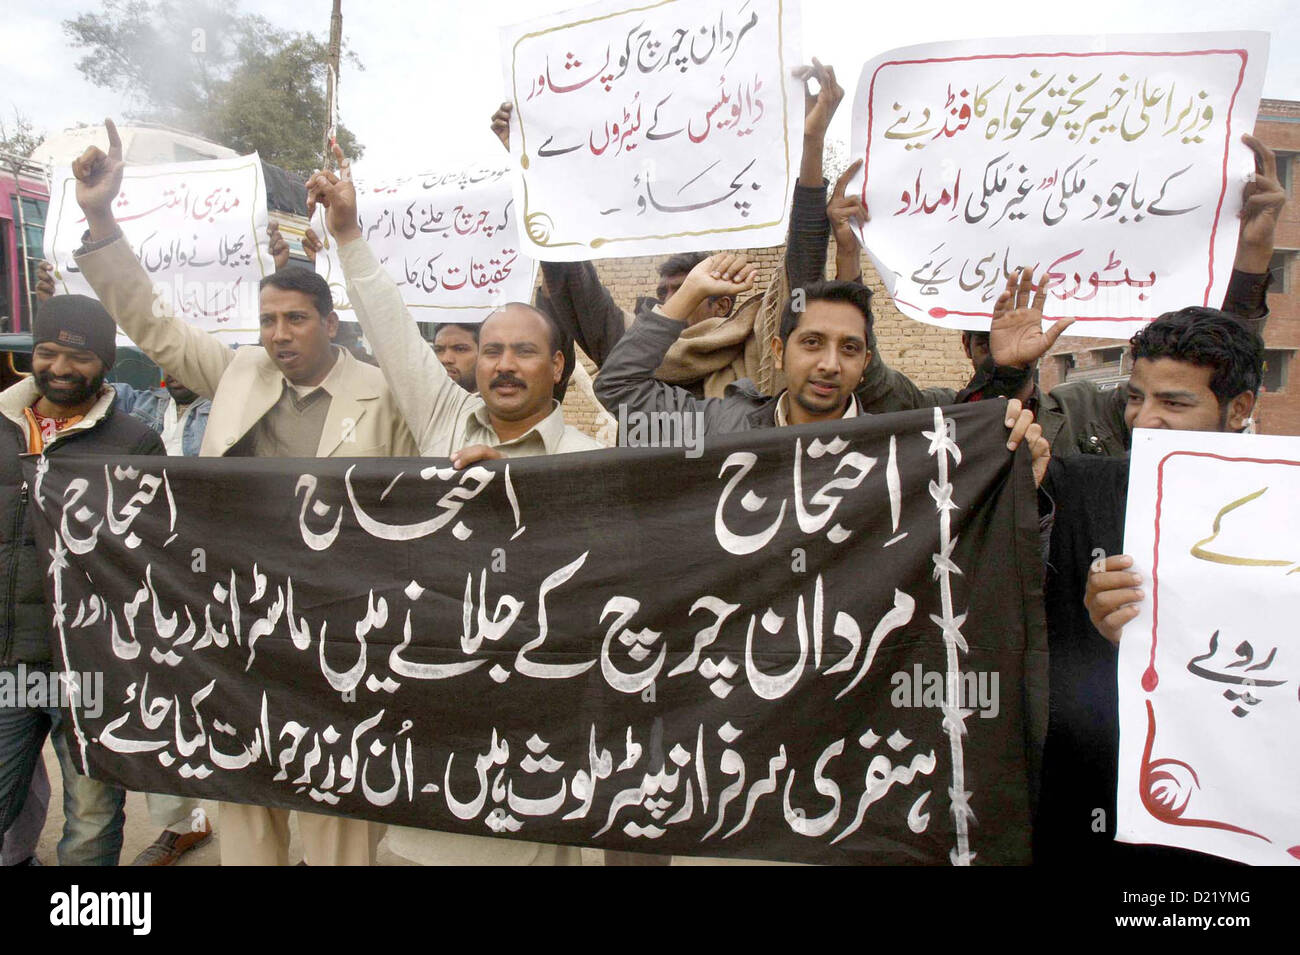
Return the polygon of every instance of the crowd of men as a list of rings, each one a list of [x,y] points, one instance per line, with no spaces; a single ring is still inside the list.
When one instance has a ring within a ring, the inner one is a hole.
[[[428,344],[360,230],[348,162],[336,148],[338,170],[317,172],[307,183],[309,209],[322,208],[373,363],[338,345],[339,322],[327,283],[312,270],[288,263],[288,246],[273,227],[269,245],[279,268],[260,282],[260,345],[231,349],[164,308],[111,211],[124,175],[121,144],[110,120],[107,152],[91,147],[74,165],[76,197],[88,227],[74,259],[96,296],[55,295],[46,270],[33,330],[32,374],[0,394],[11,445],[0,457],[2,526],[21,530],[0,541],[0,559],[11,580],[0,631],[0,667],[47,671],[53,666],[42,570],[32,538],[19,455],[63,453],[294,457],[433,456],[462,468],[480,460],[591,451],[602,445],[565,421],[561,403],[579,346],[600,367],[595,394],[610,412],[698,412],[707,436],[980,400],[1007,399],[1008,449],[1028,445],[1043,518],[1050,659],[1050,719],[1035,821],[1035,857],[1044,864],[1112,863],[1165,854],[1113,843],[1117,758],[1116,645],[1144,596],[1130,557],[1113,555],[1094,567],[1093,548],[1120,554],[1131,435],[1133,427],[1239,432],[1248,429],[1262,374],[1262,330],[1274,229],[1285,199],[1271,151],[1249,135],[1242,138],[1256,155],[1256,175],[1247,186],[1234,271],[1222,310],[1194,306],[1160,316],[1131,339],[1132,379],[1116,390],[1074,381],[1041,393],[1034,369],[1070,321],[1042,328],[1047,289],[1028,268],[1016,270],[995,305],[990,333],[961,333],[973,374],[964,388],[921,387],[883,363],[853,224],[867,218],[860,199],[845,192],[856,163],[830,188],[822,173],[826,130],[843,94],[832,69],[815,61],[795,72],[808,86],[803,150],[784,264],[765,290],[755,289],[756,267],[741,252],[673,255],[631,316],[618,306],[590,263],[544,263],[536,304],[509,303],[480,323],[442,325]],[[40,752],[51,734],[63,779],[65,826],[57,851],[60,864],[117,865],[122,844],[125,793],[79,774],[69,754],[59,708],[0,707],[0,822],[6,865],[31,861],[50,793]],[[419,864],[572,864],[582,857],[571,847],[395,828],[386,833],[391,850]],[[285,810],[225,802],[218,817],[223,864],[287,864],[290,816]],[[299,812],[299,832],[308,865],[371,864],[384,829],[367,821]],[[135,864],[166,865],[213,834],[194,800],[150,794],[149,814],[162,833]],[[166,372],[165,387],[147,392],[108,384],[118,328]],[[666,862],[662,857],[608,852],[607,863]],[[492,129],[508,143],[510,105],[492,117]],[[836,249],[833,279],[825,279],[831,235]],[[1097,807],[1105,809],[1106,833],[1094,826]],[[321,244],[309,231],[306,251]]]

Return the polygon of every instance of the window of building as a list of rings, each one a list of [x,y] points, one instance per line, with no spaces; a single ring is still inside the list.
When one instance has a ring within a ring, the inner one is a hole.
[[[1284,191],[1291,197],[1295,196],[1293,180],[1295,153],[1276,152],[1278,179]]]
[[[1294,350],[1286,349],[1265,349],[1264,361],[1263,387],[1266,392],[1273,393],[1284,391],[1287,385],[1289,370],[1289,366],[1294,355]]]
[[[1127,346],[1118,345],[1103,348],[1091,349],[1083,354],[1082,361],[1078,360],[1078,356],[1072,356],[1070,365],[1063,375],[1065,380],[1089,380],[1100,385],[1122,381],[1129,373],[1129,352]]]
[[[1057,380],[1063,382],[1069,380],[1070,374],[1076,365],[1076,360],[1073,354],[1067,353],[1054,356],[1057,364]]]
[[[1291,274],[1297,251],[1295,250],[1282,249],[1275,251],[1269,265],[1269,270],[1272,275],[1272,281],[1269,292],[1276,294],[1289,294],[1292,288]]]

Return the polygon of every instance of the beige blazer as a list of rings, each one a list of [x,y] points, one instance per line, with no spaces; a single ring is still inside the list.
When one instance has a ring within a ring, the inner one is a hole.
[[[213,403],[200,452],[201,456],[224,456],[281,397],[284,377],[261,345],[232,348],[174,315],[167,300],[155,302],[152,284],[124,237],[74,258],[102,304],[129,338],[164,371]],[[380,370],[364,363],[342,349],[338,394],[333,395],[316,457],[342,457],[417,456],[418,450]]]

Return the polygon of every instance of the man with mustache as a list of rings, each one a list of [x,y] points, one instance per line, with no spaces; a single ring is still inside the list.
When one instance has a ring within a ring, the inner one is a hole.
[[[0,393],[0,410],[10,442],[0,457],[0,526],[13,529],[0,540],[0,569],[10,582],[8,592],[0,595],[0,668],[15,673],[21,664],[29,675],[49,672],[53,665],[49,633],[50,620],[43,589],[44,573],[26,514],[29,491],[19,463],[21,454],[102,454],[116,460],[127,454],[164,454],[163,444],[153,430],[117,408],[116,391],[103,383],[116,358],[115,327],[106,310],[92,298],[66,294],[42,302],[33,324],[32,375]],[[0,833],[6,832],[22,808],[46,735],[51,733],[63,775],[65,823],[57,854],[61,865],[116,865],[122,844],[125,793],[120,789],[79,775],[69,749],[56,699],[43,706],[6,704],[0,707]]]
[[[359,322],[422,455],[449,457],[457,468],[482,459],[594,450],[603,446],[574,427],[565,424],[561,407],[551,394],[565,371],[562,333],[550,316],[524,303],[509,303],[490,314],[480,325],[475,376],[478,395],[460,386],[422,337],[396,286],[361,236],[349,163],[335,146],[341,176],[329,171],[318,172],[307,182],[309,214],[318,203],[326,208],[326,225],[338,243],[338,252]]]
[[[859,283],[836,280],[812,283],[803,288],[802,303],[793,297],[786,301],[777,333],[768,344],[788,386],[776,396],[764,395],[749,378],[730,385],[722,398],[696,399],[688,390],[654,379],[654,370],[701,299],[714,294],[739,294],[752,286],[757,268],[740,252],[715,254],[695,267],[680,288],[663,305],[644,311],[614,349],[594,382],[597,397],[610,413],[651,411],[699,414],[704,436],[851,418],[866,412],[856,391],[871,362],[871,291]],[[1008,449],[1015,450],[1023,438],[1030,447],[1036,481],[1041,480],[1049,459],[1049,448],[1031,414],[1016,398],[1007,405]]]
[[[423,455],[449,458],[458,469],[480,460],[595,450],[603,446],[564,421],[561,407],[552,394],[565,369],[560,328],[546,314],[524,303],[510,303],[490,314],[479,327],[475,378],[478,394],[462,388],[422,337],[396,286],[361,235],[349,165],[335,145],[341,176],[324,170],[307,182],[309,218],[318,204],[326,208],[325,224],[336,240],[351,303],[393,395]],[[425,865],[580,865],[581,853],[576,848],[390,826],[387,844],[395,853]]]

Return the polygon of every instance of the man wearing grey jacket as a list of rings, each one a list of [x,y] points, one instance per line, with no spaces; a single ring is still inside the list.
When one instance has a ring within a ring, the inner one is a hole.
[[[788,387],[775,397],[762,394],[748,378],[732,384],[722,398],[697,399],[687,390],[654,379],[654,370],[682,328],[686,316],[708,295],[739,293],[753,285],[755,269],[740,253],[720,253],[697,265],[680,288],[662,307],[643,312],[611,353],[595,382],[596,395],[609,411],[625,419],[631,412],[665,412],[697,415],[697,432],[706,436],[855,417],[863,412],[854,393],[870,363],[870,291],[861,284],[834,280],[806,285],[801,300],[791,297],[782,314],[778,336],[770,343],[778,366],[783,370]],[[1014,399],[1008,402],[1006,424],[1012,430],[1007,444],[1012,450],[1025,438],[1032,452],[1036,479],[1040,479],[1048,460],[1048,446],[1031,414]],[[1016,350],[1032,348],[1042,329],[1024,321],[1011,347]]]

